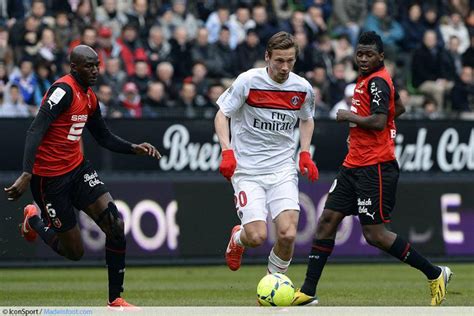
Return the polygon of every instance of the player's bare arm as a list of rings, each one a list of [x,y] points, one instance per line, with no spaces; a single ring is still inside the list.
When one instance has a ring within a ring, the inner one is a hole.
[[[314,126],[314,122],[313,118],[312,118],[305,120],[301,119],[300,122],[299,126],[300,130],[300,141],[301,151],[309,151],[310,147],[311,139],[313,134]]]
[[[406,112],[406,109],[402,102],[400,98],[399,98],[395,100],[395,118],[397,118],[401,115]]]
[[[216,115],[214,121],[216,133],[218,137],[221,147],[222,151],[229,149],[230,149],[230,139],[229,122],[229,118],[225,116],[223,112],[219,110]]]
[[[360,116],[348,110],[339,109],[336,115],[336,120],[339,122],[345,122],[345,121],[357,124],[361,128],[380,131],[384,129],[386,125],[387,119],[387,115],[379,113],[375,114],[365,117]]]

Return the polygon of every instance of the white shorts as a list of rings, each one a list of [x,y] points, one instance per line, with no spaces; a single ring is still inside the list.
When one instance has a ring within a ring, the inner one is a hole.
[[[263,175],[234,174],[232,178],[232,182],[234,190],[234,200],[236,207],[237,214],[241,221],[242,225],[255,221],[266,221],[269,210],[273,221],[282,212],[286,210],[300,210],[299,201],[298,179],[296,170],[292,169]]]

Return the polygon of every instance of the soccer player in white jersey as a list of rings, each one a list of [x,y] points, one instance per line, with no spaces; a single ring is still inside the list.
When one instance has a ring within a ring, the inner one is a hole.
[[[236,209],[242,225],[236,225],[232,230],[226,253],[226,262],[230,269],[234,271],[240,268],[242,255],[245,247],[258,247],[267,239],[266,219],[269,211],[276,228],[276,241],[269,255],[268,273],[286,272],[292,258],[299,214],[298,181],[295,159],[297,144],[295,133],[296,124],[299,118],[300,145],[299,164],[300,172],[307,175],[312,182],[319,178],[319,171],[311,158],[309,150],[314,127],[313,115],[314,111],[314,96],[312,87],[308,81],[292,72],[298,51],[298,47],[293,36],[285,32],[279,32],[272,36],[267,45],[265,55],[267,67],[252,69],[241,74],[227,90],[217,100],[219,110],[215,118],[215,128],[222,150],[222,160],[219,170],[233,184]]]

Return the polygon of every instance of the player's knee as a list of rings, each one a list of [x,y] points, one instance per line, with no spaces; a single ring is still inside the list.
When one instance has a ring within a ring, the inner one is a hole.
[[[265,241],[267,237],[265,232],[250,232],[252,233],[247,233],[247,240],[248,246],[252,248],[257,247],[263,244]]]
[[[368,226],[364,226],[363,229],[363,233],[364,237],[369,245],[371,245],[380,248],[383,243],[385,235],[383,231],[375,230],[370,228],[372,227]]]
[[[316,231],[316,237],[320,239],[324,239],[333,237],[334,233],[337,229],[338,223],[338,221],[333,214],[329,214],[325,212],[323,212],[318,221],[318,223]]]
[[[119,217],[119,213],[117,207],[113,202],[109,202],[107,209],[103,213],[108,220],[101,221],[100,225],[106,235],[107,240],[113,241],[115,243],[123,243],[125,239],[124,228],[124,224],[123,220]]]
[[[118,218],[117,218],[111,223],[111,227],[107,230],[106,234],[106,238],[115,242],[116,243],[123,243],[125,239],[124,228],[124,223],[122,219]]]
[[[283,229],[278,231],[277,233],[277,237],[279,242],[284,244],[291,245],[295,242],[296,236],[296,228],[292,227],[288,227],[287,229]]]

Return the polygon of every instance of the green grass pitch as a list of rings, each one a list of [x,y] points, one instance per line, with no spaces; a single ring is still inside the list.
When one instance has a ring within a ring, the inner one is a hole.
[[[256,306],[256,285],[266,270],[265,266],[244,266],[237,272],[232,272],[224,266],[186,267],[133,267],[127,268],[124,297],[132,303],[142,306]],[[429,306],[430,297],[427,283],[423,275],[414,269],[400,264],[327,264],[318,291],[321,306]],[[104,306],[107,298],[106,268],[54,268],[48,269],[38,268],[36,269],[0,269],[0,306]],[[474,306],[474,264],[448,264],[455,274],[450,284],[445,306]],[[297,288],[301,285],[306,269],[306,265],[292,265],[288,273]]]

